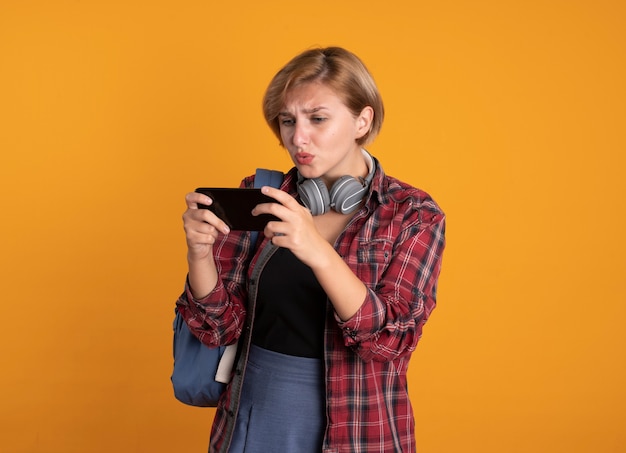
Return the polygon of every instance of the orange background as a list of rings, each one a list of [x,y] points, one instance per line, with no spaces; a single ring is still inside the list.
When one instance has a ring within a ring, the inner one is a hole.
[[[626,13],[623,1],[484,0],[268,2],[4,0],[0,5],[0,182],[3,327],[0,331],[0,451],[11,453],[205,452],[212,410],[186,407],[174,400],[170,384],[173,304],[183,285],[186,262],[181,218],[184,194],[199,185],[235,185],[258,166],[287,170],[290,163],[261,118],[261,95],[274,72],[293,55],[313,45],[342,45],[362,56],[377,80],[389,112],[381,135],[371,148],[387,172],[431,192],[448,214],[448,240],[438,304],[410,367],[410,380],[420,453],[626,452],[626,328],[624,173],[626,101]]]

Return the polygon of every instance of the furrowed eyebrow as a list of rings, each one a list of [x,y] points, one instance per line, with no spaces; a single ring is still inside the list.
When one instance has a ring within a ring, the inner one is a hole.
[[[320,111],[320,110],[324,110],[327,108],[323,106],[321,106],[310,109],[306,109],[302,111],[307,114],[316,113]]]
[[[311,114],[316,113],[322,110],[327,110],[327,108],[323,106],[319,106],[321,107],[316,107],[309,109],[304,109],[302,112],[305,114]],[[289,112],[279,112],[278,116],[291,116],[293,115]]]

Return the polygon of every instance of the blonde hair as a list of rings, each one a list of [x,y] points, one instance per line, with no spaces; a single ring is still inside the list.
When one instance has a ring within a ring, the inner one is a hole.
[[[311,49],[303,52],[292,59],[274,76],[265,93],[263,100],[263,110],[266,121],[283,146],[278,115],[283,107],[287,93],[290,89],[306,83],[316,82],[325,85],[335,92],[356,118],[366,106],[370,106],[374,112],[373,120],[369,131],[362,137],[357,140],[358,145],[363,146],[373,141],[381,129],[384,116],[384,108],[382,99],[373,78],[361,60],[354,54],[340,47],[328,47]]]

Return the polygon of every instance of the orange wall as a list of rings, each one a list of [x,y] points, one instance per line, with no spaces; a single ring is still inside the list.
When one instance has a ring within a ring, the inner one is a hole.
[[[0,331],[0,451],[11,453],[205,452],[212,410],[188,408],[173,399],[170,384],[172,307],[185,279],[185,249],[181,221],[184,193],[202,184],[235,185],[258,165],[287,170],[289,162],[262,121],[259,98],[271,76],[288,58],[312,45],[343,45],[362,56],[379,82],[389,112],[381,136],[371,148],[389,173],[430,191],[448,213],[448,243],[440,285],[439,303],[411,365],[410,375],[420,453],[626,452],[626,328],[624,170],[626,103],[626,16],[623,1],[587,1],[503,0],[262,2],[8,0],[0,4],[0,182],[3,327]]]

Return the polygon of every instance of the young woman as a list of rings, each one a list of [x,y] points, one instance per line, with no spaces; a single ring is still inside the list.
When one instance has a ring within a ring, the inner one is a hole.
[[[238,356],[231,381],[218,406],[208,451],[239,453],[296,452],[379,453],[415,451],[414,422],[406,381],[408,363],[436,301],[436,289],[444,246],[444,214],[428,194],[385,174],[378,161],[363,149],[380,131],[383,119],[383,103],[373,79],[359,58],[343,48],[310,49],[295,57],[276,74],[265,93],[263,107],[266,120],[294,162],[280,189],[264,187],[263,191],[277,202],[258,205],[252,214],[272,214],[281,220],[268,223],[253,250],[248,232],[230,231],[222,220],[198,205],[211,203],[210,198],[194,192],[186,196],[187,209],[183,216],[188,250],[189,273],[185,292],[176,303],[191,331],[210,347],[238,342]],[[245,177],[241,187],[252,187],[254,177]]]

